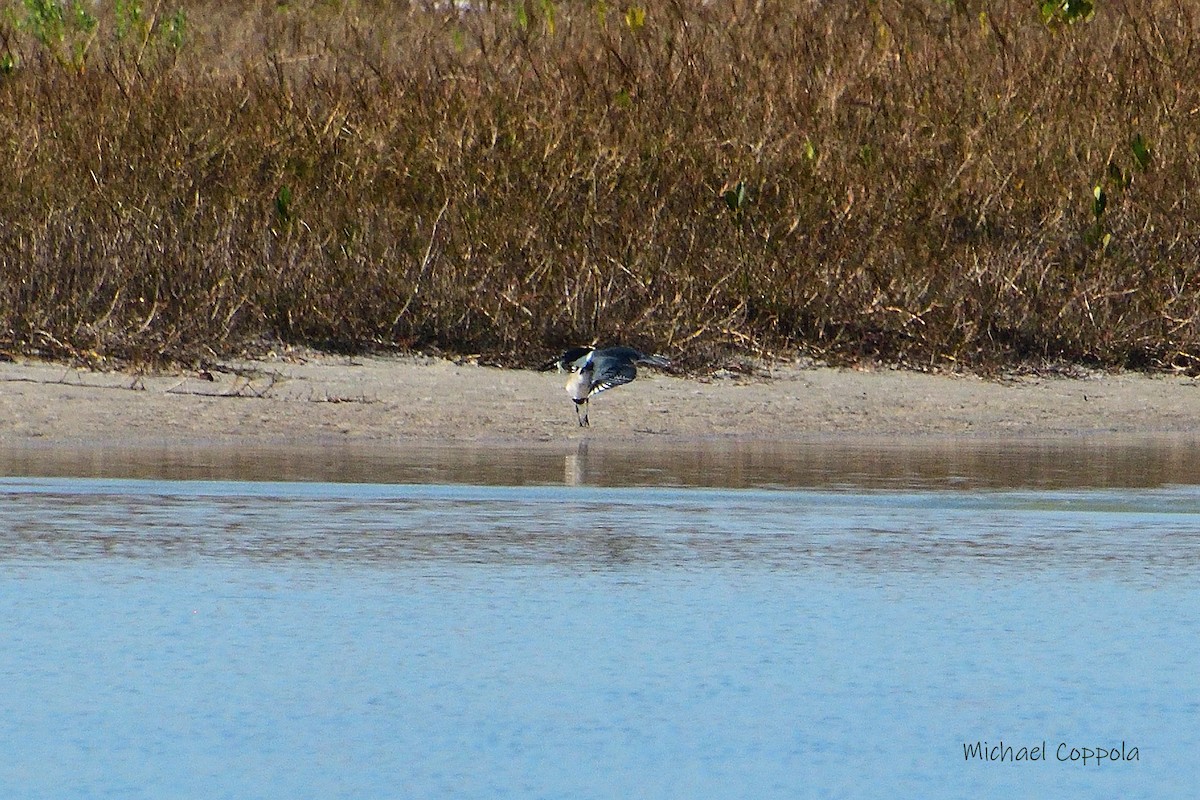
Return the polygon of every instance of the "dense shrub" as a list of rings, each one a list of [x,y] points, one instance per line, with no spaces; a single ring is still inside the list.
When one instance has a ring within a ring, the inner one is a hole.
[[[664,2],[640,6],[590,2],[397,3],[366,0],[196,0],[174,8],[129,0],[94,5],[77,0],[0,0],[0,342],[11,351],[91,360],[188,361],[274,340],[351,351],[393,347],[476,354],[504,363],[527,363],[567,343],[620,341],[675,355],[695,366],[735,353],[806,352],[839,364],[863,357],[923,366],[992,369],[1060,362],[1141,368],[1194,367],[1200,357],[1200,226],[1192,194],[1200,176],[1200,52],[1192,3],[927,0],[861,2]]]

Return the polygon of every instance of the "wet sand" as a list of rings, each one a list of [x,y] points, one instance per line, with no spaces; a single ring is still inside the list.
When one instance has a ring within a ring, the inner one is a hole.
[[[538,445],[584,441],[672,446],[700,441],[818,441],[826,439],[920,438],[1023,439],[1125,435],[1191,435],[1200,432],[1200,384],[1190,377],[1100,373],[1074,377],[1024,377],[1002,382],[961,375],[935,375],[885,369],[858,370],[772,365],[753,378],[725,373],[704,377],[681,377],[643,368],[636,382],[596,396],[591,403],[591,428],[579,429],[561,375],[494,368],[417,356],[352,358],[309,353],[225,364],[220,372],[146,376],[83,370],[56,364],[28,362],[0,363],[0,446],[327,445],[475,444]]]

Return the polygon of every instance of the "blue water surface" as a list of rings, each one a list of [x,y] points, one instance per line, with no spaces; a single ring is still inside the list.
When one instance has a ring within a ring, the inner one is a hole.
[[[30,798],[533,798],[1184,797],[1200,785],[1200,489],[1192,487],[968,491],[910,489],[728,490],[713,488],[333,484],[226,481],[9,478],[0,484],[0,796]],[[1045,747],[1046,761],[999,762],[965,758],[964,746],[982,742]],[[1128,761],[1058,761],[1060,752],[1123,746]]]

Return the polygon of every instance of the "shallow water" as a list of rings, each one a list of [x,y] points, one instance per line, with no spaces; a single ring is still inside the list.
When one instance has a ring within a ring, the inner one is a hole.
[[[283,452],[227,460],[212,453],[164,460],[109,453],[71,469],[69,453],[47,461],[10,453],[0,497],[0,796],[29,798],[672,797],[1056,796],[1188,797],[1199,783],[1200,647],[1200,488],[1187,480],[1191,456],[1155,449],[994,446],[946,456],[816,447],[796,455],[717,447],[678,461],[610,451],[526,454],[490,450],[414,455],[328,453],[294,462]],[[964,757],[964,746],[982,742],[1045,746],[1045,760],[997,763]],[[1073,750],[1121,747],[1136,761],[1058,761]]]
[[[924,440],[878,438],[804,442],[718,441],[663,445],[652,440],[632,445],[582,441],[575,445],[489,446],[362,446],[249,448],[229,445],[140,447],[0,447],[0,475],[205,480],[337,482],[392,484],[466,484],[512,486],[553,484],[577,486],[672,486],[731,488],[837,488],[842,486],[875,489],[1149,487],[1200,482],[1200,436],[1114,437],[1002,441],[931,438]]]

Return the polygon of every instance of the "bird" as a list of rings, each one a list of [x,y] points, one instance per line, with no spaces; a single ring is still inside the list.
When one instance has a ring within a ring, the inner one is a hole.
[[[571,373],[565,388],[575,405],[579,427],[590,427],[587,404],[591,396],[611,388],[631,382],[637,377],[636,365],[640,364],[663,368],[670,367],[671,362],[662,356],[645,354],[631,347],[617,346],[600,349],[589,347],[578,347],[570,349],[540,367],[541,371],[557,370]]]

